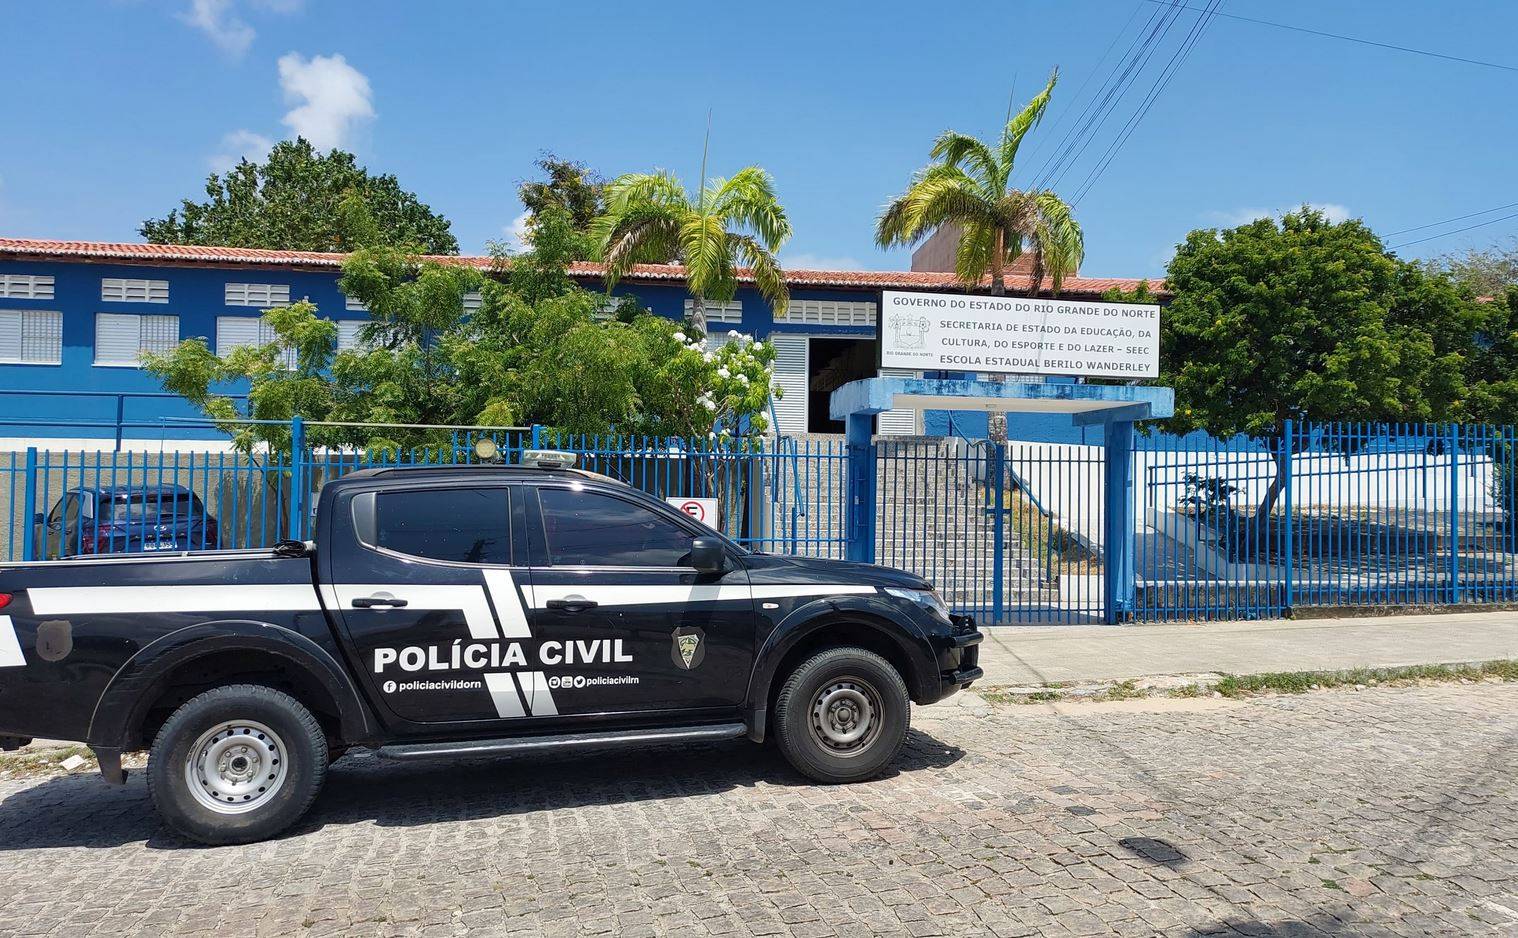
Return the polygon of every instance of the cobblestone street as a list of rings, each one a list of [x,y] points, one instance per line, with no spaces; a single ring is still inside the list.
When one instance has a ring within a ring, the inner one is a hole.
[[[1173,700],[1196,709],[1144,713],[1094,704],[1063,715],[1028,706],[921,709],[897,774],[868,784],[829,788],[804,785],[772,751],[742,743],[694,749],[456,764],[392,765],[351,757],[336,766],[310,818],[289,837],[256,846],[204,850],[181,843],[159,827],[139,774],[122,791],[83,776],[0,782],[0,934],[99,934],[667,934],[799,935],[1386,934],[1518,934],[1518,684],[1481,684],[1333,691],[1247,701]]]

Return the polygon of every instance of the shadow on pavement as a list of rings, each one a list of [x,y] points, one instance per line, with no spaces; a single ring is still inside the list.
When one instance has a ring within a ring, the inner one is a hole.
[[[408,763],[387,762],[360,752],[345,757],[331,768],[323,792],[309,813],[286,837],[297,837],[326,827],[372,821],[384,827],[408,827],[442,821],[464,821],[534,812],[706,795],[762,784],[791,787],[813,784],[791,769],[774,747],[737,742],[694,746],[604,750]],[[122,788],[107,786],[96,775],[73,775],[46,779],[0,801],[0,852],[49,847],[107,848],[143,842],[152,849],[201,849],[163,828],[154,812],[140,771]],[[912,730],[899,757],[883,778],[953,765],[965,752],[919,730]]]
[[[1307,919],[1266,922],[1244,919],[1224,919],[1213,925],[1189,930],[1185,934],[1194,938],[1202,936],[1256,936],[1260,938],[1307,938],[1307,936],[1358,935],[1367,933],[1365,926],[1349,924],[1327,913],[1322,913]],[[1378,933],[1380,929],[1371,929],[1369,933]]]

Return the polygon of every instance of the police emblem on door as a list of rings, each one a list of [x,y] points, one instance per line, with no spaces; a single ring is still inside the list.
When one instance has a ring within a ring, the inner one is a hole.
[[[704,633],[701,629],[693,627],[676,628],[672,634],[672,646],[671,653],[672,659],[678,667],[688,670],[699,666],[704,658]]]

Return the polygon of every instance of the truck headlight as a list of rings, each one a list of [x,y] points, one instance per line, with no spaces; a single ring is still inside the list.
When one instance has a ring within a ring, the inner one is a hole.
[[[885,592],[890,595],[910,601],[924,608],[931,614],[945,622],[950,622],[950,610],[941,598],[932,590],[921,590],[886,587]]]

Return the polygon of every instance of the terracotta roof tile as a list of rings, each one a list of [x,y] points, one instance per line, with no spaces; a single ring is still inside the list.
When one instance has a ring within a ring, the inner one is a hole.
[[[273,265],[299,267],[338,268],[347,255],[338,253],[204,246],[75,241],[0,237],[0,257],[63,260],[76,259],[143,263]],[[952,273],[787,269],[785,273],[788,286],[881,289],[957,290],[961,288]],[[1141,282],[1138,278],[1072,277],[1063,282],[1063,295],[1095,296],[1114,288],[1131,290]],[[684,281],[684,269],[679,265],[637,265],[624,281]],[[431,258],[440,262],[465,264],[488,270],[493,261],[489,256],[440,256]],[[604,275],[603,265],[579,261],[571,266],[571,274],[592,279]],[[1031,284],[1027,276],[1008,275],[1007,286],[1012,293],[1026,292]],[[1163,293],[1163,280],[1150,280],[1150,289]],[[740,282],[753,282],[746,269],[739,269]]]

